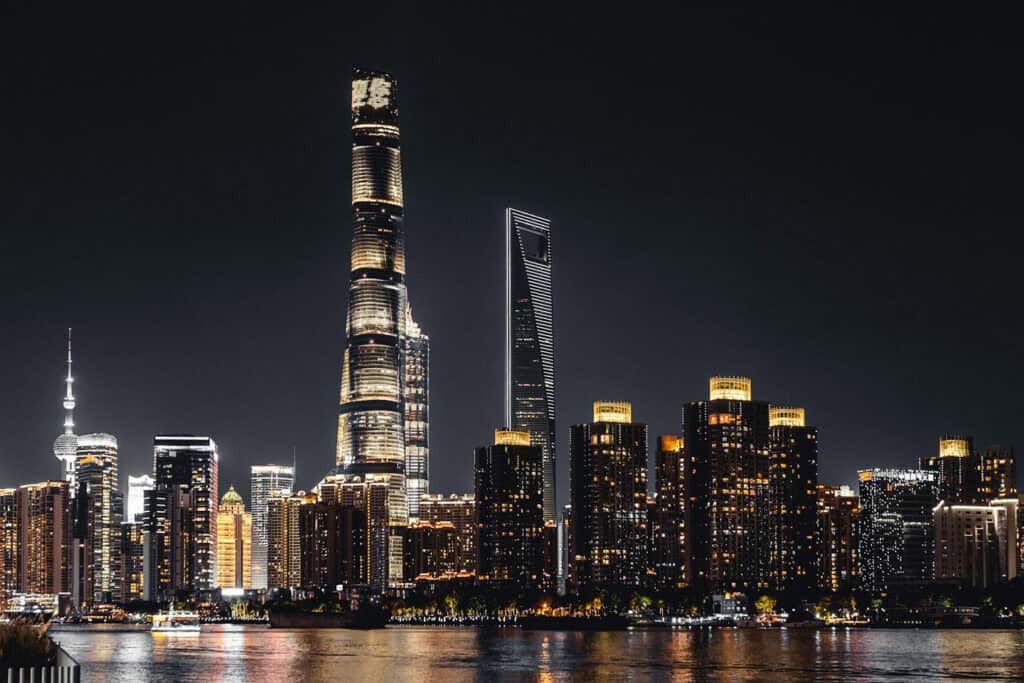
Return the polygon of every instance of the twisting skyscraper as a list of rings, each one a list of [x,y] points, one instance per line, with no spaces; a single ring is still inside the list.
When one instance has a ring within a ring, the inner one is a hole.
[[[62,464],[62,478],[68,482],[70,494],[74,496],[77,487],[76,482],[76,466],[78,438],[75,434],[74,411],[76,404],[72,388],[73,380],[71,372],[72,363],[71,354],[71,331],[69,327],[67,341],[67,372],[65,380],[66,392],[63,402],[65,412],[64,431],[54,442],[54,455]]]
[[[556,463],[554,356],[550,220],[509,207],[506,211],[506,284],[505,421],[510,430],[530,432],[531,443],[541,449],[544,473],[544,522],[555,521]]]
[[[403,231],[403,196],[396,80],[388,73],[355,69],[352,81],[352,188],[353,236],[347,322],[347,343],[343,362],[337,440],[337,472],[347,480],[380,483],[387,485],[388,519],[394,530],[387,539],[390,575],[401,577],[402,565],[401,528],[408,523],[406,416],[405,400],[407,327],[418,328],[407,324],[406,270]],[[423,468],[412,476],[425,480],[426,465],[424,452]]]

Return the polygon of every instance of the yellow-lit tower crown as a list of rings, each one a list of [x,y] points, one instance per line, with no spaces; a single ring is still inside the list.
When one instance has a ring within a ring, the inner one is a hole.
[[[520,446],[531,446],[531,437],[529,432],[501,429],[495,429],[494,440],[495,445]]]
[[[632,422],[631,415],[631,403],[619,401],[595,401],[593,405],[593,418],[594,422],[599,422],[622,423],[627,424]]]
[[[806,426],[805,419],[805,409],[797,407],[783,407],[769,406],[769,423],[770,427],[782,426],[801,427]]]
[[[709,382],[709,394],[710,400],[718,400],[723,399],[728,400],[747,401],[751,401],[751,379],[747,377],[735,376],[712,376]]]

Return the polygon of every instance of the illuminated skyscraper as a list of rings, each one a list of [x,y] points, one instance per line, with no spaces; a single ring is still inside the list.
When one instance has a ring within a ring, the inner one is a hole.
[[[117,571],[120,567],[120,532],[121,520],[116,499],[120,494],[118,490],[118,447],[116,438],[110,434],[95,433],[78,436],[76,478],[83,494],[87,496],[85,519],[86,548],[88,555],[85,559],[87,566],[85,573],[86,582],[84,598],[87,602],[108,603],[118,598],[120,594],[120,578]]]
[[[553,319],[551,233],[549,220],[509,207],[506,211],[506,286],[505,421],[510,429],[531,433],[531,443],[541,449],[544,471],[544,521],[556,521],[556,477],[555,381]]]
[[[858,537],[860,508],[858,495],[846,486],[835,487],[819,484],[817,490],[818,531],[820,542],[818,573],[818,586],[829,591],[845,591],[856,587],[858,572]]]
[[[689,576],[689,555],[688,550],[689,470],[683,441],[680,437],[672,435],[658,436],[658,447],[655,466],[657,492],[653,549],[654,567],[658,587],[670,590],[686,587]]]
[[[405,460],[407,498],[410,518],[418,518],[420,514],[420,498],[429,492],[429,371],[430,367],[429,338],[412,319],[411,312],[407,307],[406,334],[403,340]]]
[[[267,567],[268,539],[268,501],[272,495],[290,496],[293,491],[295,470],[293,466],[273,465],[251,465],[252,562],[251,570],[252,588],[263,589],[268,587]]]
[[[683,410],[684,441],[691,470],[691,549],[692,583],[703,584],[715,591],[752,590],[768,586],[768,495],[769,407],[766,402],[751,400],[751,380],[745,377],[711,377],[709,400],[687,403]]]
[[[144,494],[146,490],[152,489],[154,485],[154,480],[149,474],[144,474],[139,476],[128,475],[128,490],[127,503],[125,513],[125,522],[134,523],[143,521],[145,512]]]
[[[477,574],[480,580],[525,591],[544,589],[550,578],[545,576],[545,529],[543,515],[543,472],[541,448],[531,445],[529,433],[520,431],[495,430],[495,445],[475,449],[475,494],[477,509]]]
[[[817,429],[806,425],[804,408],[770,406],[769,412],[770,434],[769,469],[769,523],[768,544],[770,585],[777,590],[809,590],[818,583],[819,553],[820,549],[817,521],[818,450]]]
[[[70,592],[70,582],[69,555],[71,542],[70,501],[69,487],[66,481],[49,481],[17,487],[15,497],[18,511],[19,555],[18,580],[19,592],[47,594]]]
[[[269,589],[286,589],[301,586],[301,546],[299,528],[299,509],[305,503],[306,493],[301,491],[294,495],[286,495],[279,491],[272,491],[268,499],[267,516],[268,552],[267,572]]]
[[[935,579],[958,579],[973,587],[987,587],[1012,580],[1016,577],[1018,556],[1017,537],[1018,500],[1014,498],[998,499],[987,505],[960,504],[941,502],[933,511],[935,542]]]
[[[75,479],[76,465],[77,436],[75,435],[74,410],[76,403],[73,393],[72,361],[71,354],[71,331],[69,327],[67,341],[67,369],[65,381],[66,387],[66,394],[63,401],[63,407],[65,412],[64,431],[54,442],[54,455],[62,464],[62,479],[68,482],[70,494],[74,496],[77,488]]]
[[[154,490],[145,492],[147,530],[151,547],[147,569],[146,592],[149,600],[168,599],[178,592],[191,593],[216,587],[216,573],[218,490],[219,457],[216,442],[210,437],[186,435],[159,435],[154,437]]]
[[[421,499],[420,520],[436,525],[451,524],[454,529],[458,545],[456,563],[456,572],[475,573],[477,560],[476,541],[476,531],[477,515],[475,495],[471,493],[459,495],[453,494],[447,497],[440,495],[426,495]]]
[[[335,473],[366,484],[384,484],[387,488],[388,518],[392,531],[388,538],[388,569],[398,578],[403,573],[402,530],[408,523],[409,507],[406,489],[407,442],[405,432],[404,384],[407,376],[405,350],[418,354],[415,342],[407,343],[407,317],[406,266],[403,232],[403,194],[396,80],[388,73],[355,69],[352,81],[352,189],[353,235],[347,322],[347,341],[342,370]],[[411,453],[417,466],[415,490],[425,486],[426,456],[417,449],[425,446],[426,431],[415,434]],[[425,411],[410,411],[416,422],[425,417]]]
[[[18,589],[19,538],[18,511],[16,496],[16,489],[0,489],[0,611],[5,609],[8,601]]]
[[[937,455],[921,459],[921,468],[937,472],[938,499],[950,502],[975,502],[976,481],[972,475],[972,466],[975,461],[972,437],[944,435],[939,439],[939,447]]]
[[[860,514],[861,524],[858,555],[860,577],[864,588],[873,591],[884,590],[893,584],[929,581],[934,577],[935,544],[932,513],[938,501],[938,477],[932,470],[875,468],[859,471]]]
[[[647,453],[647,424],[632,423],[631,404],[622,402],[594,402],[593,423],[576,424],[570,428],[570,495],[572,510],[572,524],[570,530],[571,560],[574,565],[572,572],[577,590],[626,587],[639,588],[646,582],[648,560]]]
[[[251,576],[252,515],[245,511],[243,498],[230,485],[228,490],[221,499],[217,514],[217,574],[216,587],[221,588],[252,588]]]

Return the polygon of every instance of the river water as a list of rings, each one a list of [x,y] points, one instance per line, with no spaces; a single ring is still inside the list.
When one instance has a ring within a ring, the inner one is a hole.
[[[372,631],[326,630],[276,630],[263,626],[205,626],[200,634],[161,634],[102,626],[56,631],[51,635],[82,664],[84,681],[354,681],[394,683],[407,680],[440,683],[454,681],[534,680],[549,681],[576,680],[768,681],[809,680],[863,681],[968,679],[977,680],[1022,680],[1024,676],[1024,631],[967,630],[795,629],[723,629],[711,631],[634,630],[622,632],[532,632],[513,629],[434,627],[393,627]]]

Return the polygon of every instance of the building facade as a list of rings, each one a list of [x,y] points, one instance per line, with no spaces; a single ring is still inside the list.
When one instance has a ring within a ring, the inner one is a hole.
[[[570,537],[575,589],[581,592],[595,589],[627,587],[640,588],[646,583],[648,556],[647,493],[647,424],[632,422],[631,404],[623,402],[594,402],[593,422],[574,425],[570,428],[570,500],[573,515]]]
[[[295,467],[269,464],[251,466],[252,560],[251,566],[252,588],[263,589],[268,587],[267,565],[268,561],[268,501],[272,495],[289,496],[293,493],[295,473]]]
[[[461,495],[455,494],[444,496],[439,494],[422,496],[420,506],[420,521],[436,525],[449,524],[454,528],[457,550],[455,572],[472,574],[476,574],[477,552],[476,546],[477,512],[475,494],[470,493]]]
[[[861,523],[858,554],[860,581],[866,590],[881,591],[895,585],[930,581],[934,577],[935,542],[932,521],[932,512],[938,502],[939,480],[935,471],[918,469],[876,468],[859,471],[860,517]]]
[[[301,586],[302,581],[301,552],[301,541],[299,525],[299,510],[306,500],[306,493],[301,491],[293,495],[287,495],[280,490],[271,492],[267,502],[267,527],[268,549],[267,575],[268,589],[288,589]]]
[[[752,400],[751,381],[745,377],[711,377],[709,400],[687,403],[683,410],[683,436],[691,471],[691,549],[692,583],[714,592],[749,591],[768,587],[769,572],[768,533],[768,467],[770,448],[769,403]]]
[[[86,580],[83,597],[86,602],[109,603],[120,597],[120,528],[122,520],[118,508],[118,443],[113,435],[101,433],[81,434],[77,442],[76,480],[83,496],[87,496],[87,501],[80,501],[84,507],[83,532],[87,556],[83,559],[88,566],[85,573]]]
[[[144,582],[145,578],[145,562],[146,546],[145,525],[143,521],[137,522],[122,522],[120,530],[121,589],[120,602],[125,603],[144,600],[145,596]]]
[[[19,486],[14,494],[18,517],[18,592],[42,594],[69,593],[71,582],[69,560],[71,541],[70,491],[67,481],[49,481]]]
[[[12,596],[19,590],[19,527],[17,497],[17,490],[12,488],[0,489],[0,613],[4,610]]]
[[[769,411],[770,443],[768,472],[769,486],[769,579],[772,589],[806,591],[818,585],[819,551],[817,497],[818,445],[816,428],[806,425],[804,408],[770,406]]]
[[[327,502],[308,497],[299,508],[299,519],[301,586],[308,588],[319,588],[332,591],[340,585],[367,585],[367,564],[369,527],[366,511],[352,504],[347,505],[337,500]]]
[[[819,484],[817,490],[818,537],[820,541],[818,560],[818,588],[835,592],[854,589],[858,584],[858,558],[860,505],[858,496],[847,486],[837,487]]]
[[[1017,498],[997,500],[988,505],[975,505],[940,502],[933,512],[935,551],[935,579],[958,579],[968,586],[985,588],[1014,579],[1017,574],[1018,551],[1017,544]]]
[[[653,565],[657,587],[661,590],[672,590],[685,587],[688,583],[690,570],[688,545],[689,525],[689,471],[683,439],[674,435],[663,435],[658,437],[658,445],[655,464],[656,481],[655,486],[656,493],[653,538]]]
[[[422,496],[429,493],[429,388],[430,354],[429,338],[413,320],[408,306],[406,312],[406,333],[402,341],[404,385],[404,419],[406,488],[410,519],[418,519],[420,514],[420,503]]]
[[[252,526],[252,514],[245,511],[244,502],[232,485],[220,500],[217,515],[217,576],[216,587],[221,588],[252,588],[251,572]]]
[[[153,477],[147,474],[137,476],[128,475],[128,494],[126,503],[125,516],[124,521],[132,523],[143,521],[145,516],[145,491],[153,489],[154,483]]]
[[[530,445],[530,433],[523,431],[495,430],[495,445],[476,448],[475,453],[475,495],[477,510],[477,575],[480,580],[495,584],[515,587],[521,590],[543,590],[548,582],[545,576],[544,485],[542,448]]]
[[[216,442],[210,437],[187,435],[156,435],[154,439],[154,489],[144,493],[150,549],[147,567],[146,592],[150,599],[166,600],[180,594],[213,589],[216,583],[217,529],[219,458]]]
[[[511,430],[529,432],[533,445],[541,449],[544,466],[544,521],[556,521],[556,461],[555,382],[552,278],[551,225],[548,219],[509,207],[505,213],[506,231],[506,275],[505,422]]]

